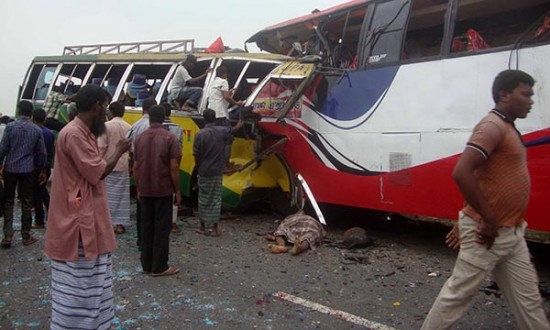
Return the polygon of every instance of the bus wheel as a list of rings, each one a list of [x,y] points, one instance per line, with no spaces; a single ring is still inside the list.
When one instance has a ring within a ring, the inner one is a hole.
[[[297,212],[298,208],[292,205],[292,199],[290,193],[285,192],[280,189],[271,189],[267,197],[270,205],[272,209],[276,216],[280,217],[282,219],[289,215]]]

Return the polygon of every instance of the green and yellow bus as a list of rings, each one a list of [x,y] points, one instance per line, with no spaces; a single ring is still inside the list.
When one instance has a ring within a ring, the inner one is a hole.
[[[34,58],[28,69],[23,83],[20,87],[18,99],[31,101],[36,108],[42,107],[48,94],[56,86],[60,87],[67,96],[74,93],[82,86],[88,84],[100,85],[110,93],[114,100],[124,101],[126,105],[125,120],[131,124],[137,121],[142,115],[140,100],[128,97],[128,86],[136,74],[145,78],[148,88],[141,97],[154,97],[158,103],[169,101],[169,86],[176,69],[187,54],[192,53],[197,57],[198,63],[191,76],[201,75],[208,67],[214,70],[222,64],[228,69],[230,88],[236,88],[239,99],[247,99],[253,91],[252,87],[260,82],[281,63],[288,59],[286,56],[265,53],[255,54],[242,51],[228,51],[224,53],[214,54],[196,51],[193,40],[75,46],[65,47],[62,56],[39,56]],[[237,134],[232,148],[231,162],[243,168],[234,174],[224,176],[223,205],[228,208],[237,208],[274,194],[284,196],[293,191],[293,181],[287,164],[274,153],[260,153],[262,139],[255,122],[248,122],[244,130]],[[190,197],[194,195],[196,174],[192,148],[195,135],[204,124],[200,114],[206,107],[205,101],[201,100],[196,113],[191,113],[174,110],[170,119],[184,130],[183,151],[180,172],[182,195]],[[59,121],[68,122],[67,105],[63,105],[59,111]],[[206,92],[216,75],[209,72],[202,86]]]

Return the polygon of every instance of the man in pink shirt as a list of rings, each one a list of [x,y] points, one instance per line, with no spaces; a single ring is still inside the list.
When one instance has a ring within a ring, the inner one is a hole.
[[[126,152],[118,161],[113,171],[105,179],[108,200],[112,223],[115,227],[115,234],[124,234],[126,226],[130,225],[130,190],[129,167],[129,156]],[[110,121],[106,123],[106,132],[98,138],[98,142],[103,158],[108,159],[116,150],[116,145],[119,141],[124,139],[131,127],[132,126],[122,119],[125,112],[125,105],[121,102],[114,102],[109,105],[109,109],[113,117]]]
[[[51,260],[52,274],[51,278],[52,306],[51,329],[83,328],[96,329],[109,329],[114,315],[112,285],[112,269],[111,254],[116,247],[103,179],[113,170],[118,160],[130,147],[130,141],[126,139],[119,141],[113,154],[106,160],[102,158],[97,142],[97,137],[105,132],[105,116],[108,99],[106,94],[99,86],[87,85],[80,89],[77,95],[78,116],[65,127],[58,136],[51,192],[51,207],[48,213],[48,223],[44,252]]]

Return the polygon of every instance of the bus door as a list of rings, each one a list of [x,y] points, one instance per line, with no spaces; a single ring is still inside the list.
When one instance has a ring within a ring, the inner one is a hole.
[[[358,68],[363,69],[370,65],[396,62],[400,59],[408,20],[411,9],[411,0],[390,0],[382,2],[375,2],[369,5],[363,25],[358,50]]]

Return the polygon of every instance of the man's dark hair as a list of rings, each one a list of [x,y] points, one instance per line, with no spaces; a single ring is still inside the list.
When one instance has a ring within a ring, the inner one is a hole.
[[[210,109],[206,109],[205,111],[204,109],[203,116],[204,119],[207,123],[211,123],[215,121],[216,119],[216,114],[214,110]]]
[[[44,109],[40,108],[41,109],[35,109],[33,112],[33,120],[37,123],[43,124],[45,122],[46,118],[46,113]]]
[[[216,69],[216,77],[223,77],[226,73],[227,75],[227,68],[225,66],[221,66]]]
[[[153,98],[148,98],[144,100],[142,104],[142,108],[144,113],[148,113],[150,111],[151,107],[156,106],[157,104],[156,100]]]
[[[190,54],[188,54],[184,60],[183,63],[184,65],[189,64],[195,64],[197,63],[197,59],[194,55]]]
[[[116,101],[118,102],[114,102],[109,105],[109,110],[113,116],[119,117],[123,117],[123,116],[125,112],[125,108],[124,103]]]
[[[58,85],[54,85],[52,88],[52,91],[63,94],[64,93],[65,85],[66,84],[64,84],[57,86]]]
[[[104,90],[99,86],[89,84],[91,85],[86,85],[81,88],[78,92],[76,98],[76,102],[78,110],[78,113],[83,113],[87,112],[91,110],[94,104],[98,102],[102,103],[107,100],[107,96]]]
[[[30,117],[32,115],[33,111],[34,108],[32,103],[28,101],[24,100],[23,100],[19,102],[18,107],[19,111],[19,115]]]
[[[150,123],[163,123],[165,119],[165,109],[163,106],[159,105],[155,105],[149,109],[149,117]]]
[[[163,106],[165,109],[165,116],[167,120],[171,115],[172,107],[169,102],[164,102],[159,105]]]
[[[7,124],[9,122],[10,118],[9,116],[5,115],[1,117],[0,118],[0,124]]]
[[[517,87],[522,83],[524,83],[533,88],[535,81],[532,76],[522,71],[518,70],[506,70],[499,73],[496,77],[493,84],[492,89],[492,94],[494,102],[497,103],[500,101],[500,92],[505,91],[510,93]]]

